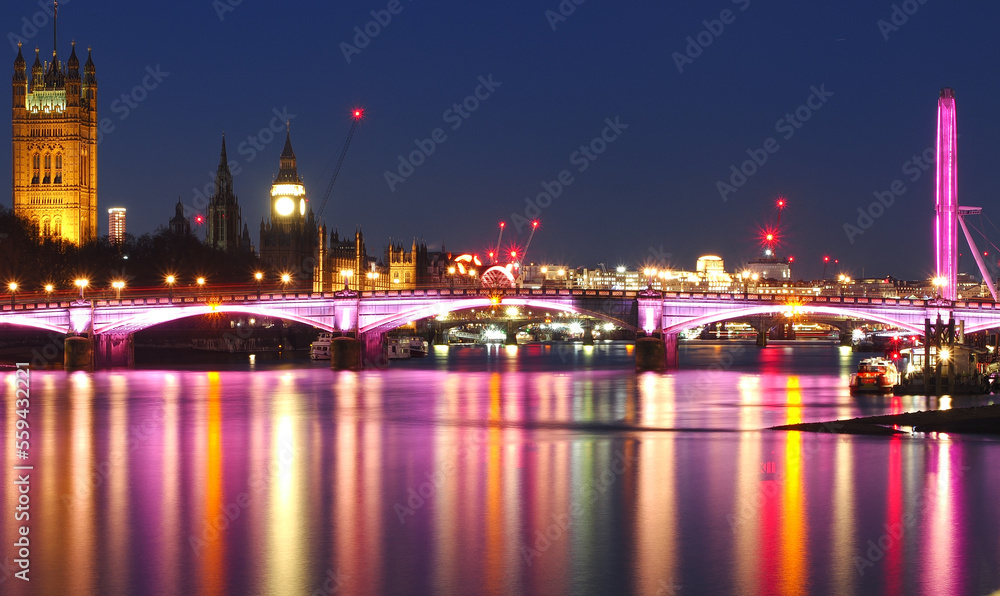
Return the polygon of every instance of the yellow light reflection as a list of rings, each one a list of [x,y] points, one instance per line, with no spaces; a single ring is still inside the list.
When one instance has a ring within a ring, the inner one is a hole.
[[[783,506],[781,541],[781,573],[779,581],[782,594],[806,594],[808,549],[807,517],[805,505],[805,496],[802,484],[802,433],[793,431],[786,434],[785,464],[785,472],[782,496]],[[802,422],[802,393],[798,376],[789,376],[787,382],[788,425]]]
[[[201,527],[214,528],[219,514],[223,510],[222,459],[222,442],[221,391],[220,376],[218,372],[207,372],[206,425],[207,447],[206,451],[205,472],[204,519]],[[203,593],[220,593],[224,592],[225,570],[225,535],[221,535],[214,539],[207,541],[203,551],[204,561],[201,580]]]

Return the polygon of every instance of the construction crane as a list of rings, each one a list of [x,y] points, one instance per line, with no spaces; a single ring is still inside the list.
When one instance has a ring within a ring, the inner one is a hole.
[[[321,216],[331,194],[357,127],[363,118],[364,114],[364,109],[357,108],[352,111],[353,122],[339,157],[335,168],[322,200],[320,207],[317,213],[317,219]]]

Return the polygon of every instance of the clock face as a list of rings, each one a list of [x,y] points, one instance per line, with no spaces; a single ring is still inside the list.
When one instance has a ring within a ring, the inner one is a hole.
[[[295,208],[294,201],[290,197],[284,196],[277,199],[275,203],[275,209],[278,214],[282,216],[288,216],[292,214]]]
[[[304,216],[306,211],[306,203],[305,199],[300,199],[299,206],[300,215]]]

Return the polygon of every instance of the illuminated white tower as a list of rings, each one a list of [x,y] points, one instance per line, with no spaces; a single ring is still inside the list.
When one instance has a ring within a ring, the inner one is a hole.
[[[108,210],[109,218],[109,240],[111,244],[120,245],[124,243],[126,228],[126,208],[111,208]]]
[[[938,121],[936,151],[936,216],[935,221],[936,277],[940,278],[942,299],[957,300],[957,279],[958,257],[957,235],[958,215],[957,144],[956,110],[954,92],[951,88],[942,88],[938,104]]]

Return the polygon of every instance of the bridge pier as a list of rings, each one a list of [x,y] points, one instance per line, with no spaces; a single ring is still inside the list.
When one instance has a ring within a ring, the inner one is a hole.
[[[134,339],[132,333],[113,333],[95,335],[92,340],[94,345],[94,359],[96,368],[133,368],[135,364],[134,357]]]
[[[517,335],[517,329],[513,322],[508,322],[506,326],[506,330],[505,345],[510,346],[516,346],[517,344],[516,333]]]
[[[662,337],[652,336],[641,336],[636,339],[635,348],[636,372],[651,371],[663,371],[679,367],[679,333],[665,333]]]
[[[89,370],[93,370],[94,366],[94,358],[93,339],[82,336],[70,336],[65,338],[64,343],[64,370],[68,371]]]
[[[595,344],[593,333],[593,326],[591,322],[587,322],[584,328],[583,341],[583,345],[587,345],[592,346]]]
[[[332,338],[330,349],[331,359],[330,370],[361,370],[365,361],[363,361],[363,342],[358,339],[346,336]]]
[[[768,340],[768,329],[762,326],[757,332],[756,346],[761,347],[766,347]]]

